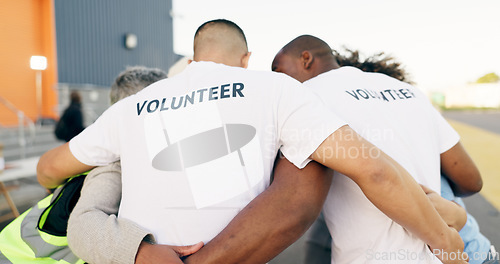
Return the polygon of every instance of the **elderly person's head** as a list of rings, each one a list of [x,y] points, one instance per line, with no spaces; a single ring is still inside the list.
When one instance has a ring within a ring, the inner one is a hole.
[[[128,67],[125,71],[121,72],[115,80],[111,87],[110,96],[111,105],[122,99],[130,95],[134,94],[153,83],[163,79],[167,78],[167,74],[163,71],[159,69],[153,68],[149,68],[141,66],[137,66],[133,67]]]

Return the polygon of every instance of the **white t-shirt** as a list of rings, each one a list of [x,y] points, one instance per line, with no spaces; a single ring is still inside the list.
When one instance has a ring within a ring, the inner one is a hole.
[[[98,120],[70,142],[70,149],[73,155],[84,164],[99,166],[121,159],[123,190],[119,216],[133,220],[151,231],[160,243],[175,245],[188,245],[202,241],[207,242],[219,233],[242,208],[269,186],[273,162],[280,147],[284,155],[298,167],[306,166],[309,157],[326,138],[345,123],[328,110],[315,95],[291,78],[282,74],[254,71],[208,62],[193,62],[181,73],[172,78],[160,81],[110,107]]]
[[[440,154],[454,146],[459,141],[459,136],[433,107],[423,93],[413,86],[382,74],[374,73],[366,73],[352,67],[343,67],[322,74],[304,83],[307,87],[320,96],[330,109],[349,123],[352,128],[403,166],[418,182],[440,193]],[[335,172],[328,198],[324,206],[325,218],[333,239],[332,248],[332,263],[441,263],[433,257],[424,242],[415,237],[385,215],[372,204],[353,181],[344,175]],[[369,152],[361,153],[348,150],[336,149],[340,155],[377,155]]]

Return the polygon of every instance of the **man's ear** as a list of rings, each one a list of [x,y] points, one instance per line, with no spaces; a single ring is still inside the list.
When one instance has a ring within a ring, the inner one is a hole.
[[[307,51],[303,51],[301,55],[301,61],[304,68],[305,69],[309,69],[311,66],[314,60],[314,58],[311,52]]]
[[[241,59],[241,63],[242,67],[246,69],[247,68],[248,68],[249,59],[251,55],[251,52],[247,52]]]

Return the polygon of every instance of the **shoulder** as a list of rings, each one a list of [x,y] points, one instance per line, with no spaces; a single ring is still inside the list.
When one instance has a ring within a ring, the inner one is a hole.
[[[297,87],[301,87],[304,85],[295,79],[285,74],[276,72],[266,71],[246,70],[247,74],[252,78],[258,79],[262,82],[266,84],[272,85],[278,87],[291,87],[289,86]]]
[[[121,165],[120,161],[118,161],[104,166],[100,166],[93,169],[91,171],[88,175],[88,177],[95,177],[102,174],[109,173],[116,173],[121,174]]]
[[[355,67],[347,66],[338,68],[320,74],[304,82],[304,85],[308,86],[313,85],[320,83],[327,82],[341,82],[344,80],[349,81],[355,79],[360,79],[366,73]]]
[[[85,179],[83,188],[82,192],[89,193],[89,189],[91,193],[100,192],[104,190],[108,190],[109,194],[102,194],[105,195],[109,195],[113,196],[111,190],[121,191],[121,169],[119,161],[114,163],[104,166],[97,167],[91,170]]]
[[[264,81],[288,82],[293,82],[300,83],[286,74],[269,71],[255,70],[251,69],[247,69],[239,67],[228,66],[223,64],[212,63],[208,63],[206,66],[220,72],[229,73],[239,76],[253,78],[255,78],[255,80]]]

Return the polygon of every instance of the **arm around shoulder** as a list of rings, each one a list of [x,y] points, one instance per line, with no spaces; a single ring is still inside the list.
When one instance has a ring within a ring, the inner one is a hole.
[[[446,253],[462,251],[464,245],[457,231],[449,227],[440,216],[413,177],[400,165],[382,151],[360,136],[348,126],[344,126],[328,137],[312,155],[313,159],[347,176],[356,182],[368,199],[386,215],[421,239],[432,248],[442,253],[439,257],[443,257]],[[336,147],[348,150],[356,150],[357,156],[349,156],[350,151],[334,155]],[[452,263],[446,259],[440,259],[446,263]]]
[[[320,212],[330,186],[332,172],[315,162],[310,162],[304,169],[300,170],[287,160],[283,158],[277,162],[274,179],[270,187],[258,196],[241,211],[229,224],[223,231],[198,252],[186,259],[184,263],[266,263],[277,255],[300,237],[316,219]]]

